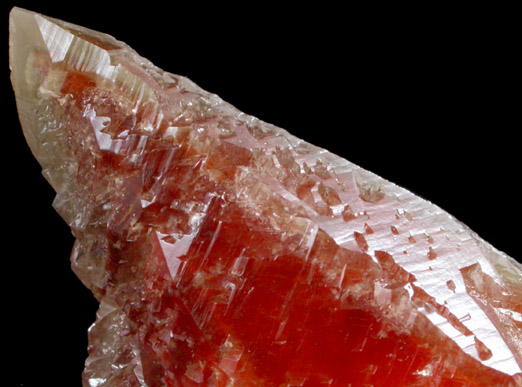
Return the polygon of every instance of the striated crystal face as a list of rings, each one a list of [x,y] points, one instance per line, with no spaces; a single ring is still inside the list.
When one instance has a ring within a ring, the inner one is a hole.
[[[10,18],[10,62],[19,115],[27,142],[57,194],[53,206],[70,226],[76,239],[71,258],[73,270],[101,304],[95,322],[89,331],[89,353],[83,375],[83,386],[360,386],[402,385],[407,386],[521,386],[522,382],[522,268],[441,209],[403,189],[331,153],[307,143],[274,126],[243,113],[183,77],[163,72],[124,44],[106,35],[17,8]]]

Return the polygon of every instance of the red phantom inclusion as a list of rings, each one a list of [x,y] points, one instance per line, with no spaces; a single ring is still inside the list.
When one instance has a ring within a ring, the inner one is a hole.
[[[244,114],[184,78],[163,72],[109,36],[16,8],[11,13],[11,55],[12,77],[24,133],[32,150],[58,195],[53,205],[72,228],[76,241],[71,258],[73,269],[102,305],[89,335],[89,353],[83,377],[84,386],[386,386],[522,386],[522,293],[520,265],[485,243],[439,208],[348,162],[300,140],[279,129]]]

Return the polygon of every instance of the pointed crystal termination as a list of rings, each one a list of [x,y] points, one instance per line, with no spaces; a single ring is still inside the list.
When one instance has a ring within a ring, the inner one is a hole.
[[[82,380],[85,386],[267,386],[366,385],[443,386],[522,386],[522,266],[491,246],[440,208],[347,161],[303,141],[282,130],[243,113],[183,77],[163,72],[124,44],[106,35],[15,7],[10,17],[10,63],[19,116],[27,142],[43,169],[44,176],[57,192],[53,206],[70,226],[76,239],[71,258],[73,270],[100,302],[98,317],[89,332],[89,352]]]

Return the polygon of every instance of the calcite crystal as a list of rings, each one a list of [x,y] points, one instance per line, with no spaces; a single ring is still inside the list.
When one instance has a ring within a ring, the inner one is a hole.
[[[15,7],[10,16],[10,58],[12,82],[24,134],[47,179],[57,193],[53,206],[70,226],[76,239],[71,257],[72,268],[101,304],[95,322],[89,331],[89,353],[82,378],[84,386],[474,386],[522,386],[522,265],[495,249],[440,208],[387,181],[331,153],[307,143],[274,126],[243,113],[183,77],[163,72],[123,43],[107,35]]]

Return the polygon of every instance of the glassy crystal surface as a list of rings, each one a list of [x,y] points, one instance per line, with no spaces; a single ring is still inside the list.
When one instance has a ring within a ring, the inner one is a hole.
[[[403,189],[331,153],[300,140],[284,130],[247,115],[183,77],[160,70],[123,43],[107,35],[16,8],[10,18],[10,62],[19,115],[27,142],[57,194],[53,206],[70,226],[76,239],[71,258],[73,270],[101,304],[96,320],[89,332],[89,352],[83,376],[84,386],[360,386],[402,385],[407,386],[522,386],[522,268],[441,209]]]

